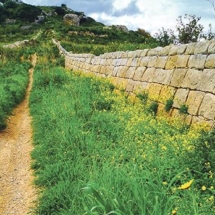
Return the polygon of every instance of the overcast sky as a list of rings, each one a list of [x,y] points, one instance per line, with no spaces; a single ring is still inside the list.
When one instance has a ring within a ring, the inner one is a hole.
[[[169,28],[175,30],[176,20],[180,15],[184,16],[184,14],[192,14],[201,17],[200,23],[204,25],[205,29],[208,29],[208,26],[211,22],[214,32],[215,26],[215,12],[211,4],[208,0],[73,0],[75,1],[67,0],[24,0],[22,1],[29,4],[38,5],[52,5],[50,6],[65,4],[71,9],[75,11],[84,12],[88,16],[92,17],[97,21],[104,23],[106,25],[125,25],[131,30],[137,30],[139,27],[146,30],[153,34],[163,27],[166,29]]]

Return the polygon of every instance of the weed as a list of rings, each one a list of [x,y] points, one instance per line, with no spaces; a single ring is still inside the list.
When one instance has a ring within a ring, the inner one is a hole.
[[[188,114],[188,106],[184,104],[180,106],[179,111],[180,114]]]
[[[165,107],[165,111],[169,112],[171,110],[173,103],[173,99],[168,99],[166,102]]]

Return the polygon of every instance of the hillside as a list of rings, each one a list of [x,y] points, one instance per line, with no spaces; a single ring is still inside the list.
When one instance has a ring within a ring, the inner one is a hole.
[[[42,30],[43,34],[43,39],[50,39],[54,37],[62,42],[63,46],[69,51],[73,51],[77,53],[89,52],[97,55],[106,52],[120,50],[131,50],[156,47],[157,45],[154,39],[149,33],[142,29],[135,31],[128,30],[126,26],[122,26],[118,25],[114,26],[106,26],[90,17],[88,17],[82,12],[73,11],[64,4],[60,6],[35,6],[23,3],[21,1],[1,0],[0,3],[0,45],[13,42],[18,40],[29,39],[36,35],[38,31]]]

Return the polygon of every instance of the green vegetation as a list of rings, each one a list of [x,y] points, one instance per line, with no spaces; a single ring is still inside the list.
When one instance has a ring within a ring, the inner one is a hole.
[[[166,112],[170,111],[173,105],[173,99],[171,98],[167,100],[165,106],[165,111],[168,111]]]
[[[7,128],[6,127],[6,121],[9,114],[11,114],[12,109],[23,100],[28,82],[28,70],[30,67],[30,63],[26,62],[21,62],[18,60],[16,60],[18,53],[13,53],[11,50],[10,56],[14,56],[14,59],[8,59],[7,56],[6,52],[1,52],[5,54],[4,57],[4,61],[0,61],[0,130]]]
[[[202,137],[201,129],[188,128],[176,122],[171,125],[165,120],[154,116],[154,112],[150,115],[145,104],[140,100],[132,103],[128,97],[118,90],[114,89],[113,85],[103,79],[88,76],[78,73],[69,73],[60,67],[56,67],[55,63],[43,63],[44,55],[39,61],[34,74],[34,84],[30,100],[31,113],[33,117],[34,139],[35,149],[32,154],[34,161],[32,165],[36,174],[36,185],[42,188],[38,206],[35,210],[35,214],[116,214],[120,215],[147,214],[171,214],[177,210],[177,214],[201,214],[206,215],[214,213],[214,178],[206,176],[212,176],[215,169],[212,163],[214,159],[208,148],[206,152],[202,149],[212,144],[209,140],[214,137],[214,133],[209,134],[205,132]],[[207,141],[208,145],[201,145],[202,141]],[[209,168],[205,169],[206,163]]]
[[[188,106],[184,104],[182,105],[181,105],[179,109],[179,113],[183,114],[187,114],[188,112]]]
[[[214,39],[215,35],[212,31],[212,27],[210,23],[209,25],[209,29],[208,33],[204,33],[203,30],[204,29],[203,25],[202,25],[198,23],[202,17],[198,17],[194,15],[189,14],[185,14],[183,18],[181,17],[183,16],[179,16],[177,20],[176,29],[177,34],[175,35],[174,31],[171,29],[166,29],[162,28],[159,32],[155,34],[155,38],[157,42],[158,42],[160,46],[166,46],[173,43],[178,44],[185,44],[193,42],[197,42],[200,38],[208,39],[209,40]]]

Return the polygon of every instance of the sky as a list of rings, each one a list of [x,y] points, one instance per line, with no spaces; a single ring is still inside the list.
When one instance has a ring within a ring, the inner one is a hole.
[[[66,4],[69,9],[80,12],[84,12],[88,16],[94,18],[96,21],[101,22],[106,25],[125,25],[130,30],[136,30],[139,28],[143,29],[149,32],[153,35],[160,29],[162,28],[175,30],[176,23],[177,23],[176,19],[180,16],[184,16],[186,14],[191,14],[201,18],[202,19],[198,22],[204,26],[204,30],[206,33],[211,22],[213,31],[215,31],[215,11],[212,6],[211,1],[215,3],[215,0],[73,0],[75,1],[67,0],[22,0],[23,2],[34,5],[40,5],[59,6],[62,4]]]

